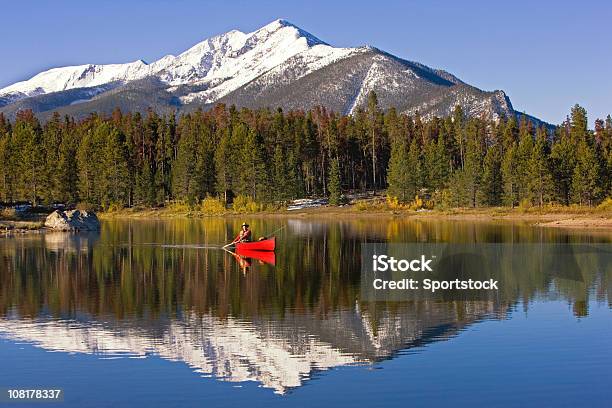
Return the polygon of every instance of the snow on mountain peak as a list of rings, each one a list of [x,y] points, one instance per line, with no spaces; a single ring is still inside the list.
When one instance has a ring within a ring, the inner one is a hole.
[[[207,83],[212,85],[207,90],[191,93],[180,98],[183,103],[189,103],[198,100],[205,103],[211,103],[266,73],[271,72],[279,67],[291,66],[292,70],[300,70],[299,78],[329,63],[351,54],[355,49],[333,48],[316,37],[285,20],[279,19],[251,33],[236,32],[230,37],[226,34],[214,38],[222,45],[216,51],[210,64],[201,66],[197,81],[193,79],[189,82]],[[187,78],[162,76],[162,80],[172,85],[184,83]],[[178,72],[184,73],[186,67],[179,62],[183,66],[182,70],[174,68],[167,70],[174,75]],[[196,55],[207,58],[207,53],[201,48]],[[204,43],[200,43],[179,57],[189,54]],[[191,68],[190,73],[199,70],[190,60]]]
[[[315,36],[284,19],[278,19],[250,34],[262,32],[272,33],[282,29],[286,29],[284,33],[290,33],[299,37],[304,37],[308,42],[312,46],[318,44],[327,44]]]
[[[141,78],[148,69],[148,65],[142,60],[138,60],[130,63],[99,65],[91,64],[54,68],[40,73],[28,80],[15,83],[0,90],[0,96],[14,97],[17,99],[24,97],[76,88],[92,87],[119,81],[124,82],[135,79]]]
[[[153,75],[169,85],[181,85],[193,83],[221,83],[222,86],[211,90],[208,95],[200,95],[207,100],[216,99],[298,54],[307,51],[313,47],[327,44],[284,19],[278,19],[251,33],[245,33],[235,30],[208,38],[177,56],[167,55],[148,65],[143,59],[124,64],[97,65],[93,64],[55,68],[40,73],[28,80],[15,83],[0,90],[0,97],[13,101],[26,97],[78,88],[84,88],[115,83],[119,85]]]

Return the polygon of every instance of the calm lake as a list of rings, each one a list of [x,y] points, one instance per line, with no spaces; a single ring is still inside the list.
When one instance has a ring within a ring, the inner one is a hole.
[[[137,406],[269,407],[452,406],[541,407],[612,406],[612,264],[609,256],[595,260],[576,257],[580,272],[569,276],[542,267],[518,272],[502,270],[505,282],[512,282],[511,295],[497,300],[398,302],[365,302],[360,297],[360,252],[362,243],[542,243],[611,244],[610,232],[569,231],[532,227],[525,224],[438,221],[347,217],[343,218],[248,219],[256,237],[277,231],[277,253],[259,259],[243,258],[218,248],[237,232],[242,219],[104,220],[99,234],[46,233],[0,238],[0,388],[64,388],[64,406],[128,407]]]

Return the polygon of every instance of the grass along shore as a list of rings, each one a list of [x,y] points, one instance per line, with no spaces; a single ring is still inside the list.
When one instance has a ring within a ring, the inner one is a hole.
[[[44,221],[26,221],[4,220],[0,220],[0,235],[11,235],[15,233],[22,233],[38,231],[42,230],[44,226]]]
[[[218,200],[211,198],[203,200],[199,205],[192,206],[175,202],[164,207],[154,208],[136,207],[128,208],[112,207],[97,213],[100,219],[119,219],[123,218],[142,219],[203,218],[207,217],[248,218],[276,217],[281,218],[323,218],[336,219],[345,217],[349,218],[406,218],[418,220],[449,220],[461,222],[519,222],[541,227],[587,229],[612,232],[612,200],[608,199],[598,207],[548,205],[541,207],[494,207],[431,209],[425,208],[421,205],[401,205],[380,196],[363,200],[356,200],[341,206],[323,206],[289,211],[286,207],[263,205],[252,202],[242,203],[236,208],[227,208]],[[44,230],[45,214],[23,218],[3,210],[0,214],[0,235],[10,235]]]
[[[187,217],[192,218],[215,217],[237,218],[254,217],[311,218],[342,217],[406,217],[414,219],[431,219],[465,221],[492,221],[525,222],[534,226],[551,227],[612,229],[612,205],[608,202],[597,207],[571,206],[549,206],[524,208],[496,207],[438,209],[415,208],[390,204],[383,199],[377,200],[364,200],[340,206],[325,206],[289,211],[285,208],[278,208],[261,206],[257,208],[234,210],[216,206],[212,211],[210,205],[189,206],[184,204],[175,204],[159,208],[132,208],[114,209],[97,214],[103,219],[126,218],[174,218]]]
[[[20,214],[13,209],[9,209],[5,208],[0,211],[0,235],[11,235],[15,233],[24,233],[28,232],[39,231],[44,227],[45,215],[37,214]]]

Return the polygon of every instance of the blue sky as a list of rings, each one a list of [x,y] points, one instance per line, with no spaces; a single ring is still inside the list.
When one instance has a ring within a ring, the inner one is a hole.
[[[277,18],[284,18],[331,44],[338,46],[372,45],[404,58],[447,70],[467,82],[485,90],[503,89],[510,97],[515,108],[554,123],[562,121],[573,104],[580,103],[588,110],[590,122],[612,112],[612,1],[520,1],[503,2],[481,1],[318,1],[243,1],[135,0],[87,2],[79,1],[41,1],[3,2],[0,8],[0,87],[30,77],[41,70],[70,64],[125,62],[141,59],[152,61],[169,53],[176,54],[207,37],[234,29],[251,31]]]

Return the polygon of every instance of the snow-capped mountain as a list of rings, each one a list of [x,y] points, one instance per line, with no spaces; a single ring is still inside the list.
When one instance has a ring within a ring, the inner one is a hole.
[[[0,90],[0,96],[9,101],[15,101],[24,98],[49,93],[63,91],[76,88],[89,88],[116,82],[124,82],[145,77],[148,66],[144,61],[140,60],[131,63],[121,64],[97,65],[93,64],[55,68],[40,73],[28,80],[15,83]]]
[[[26,97],[78,88],[87,88],[114,83],[118,85],[150,76],[156,76],[163,82],[170,85],[199,84],[205,83],[214,84],[211,88],[218,88],[214,94],[222,95],[243,85],[259,75],[277,66],[298,53],[313,53],[315,61],[319,56],[343,55],[350,51],[330,47],[315,37],[282,20],[278,20],[254,32],[246,34],[236,30],[204,40],[178,56],[168,55],[155,62],[148,64],[142,60],[124,64],[94,65],[94,64],[56,68],[40,73],[29,80],[16,83],[0,90],[0,96],[14,101]],[[207,101],[214,101],[208,97]]]
[[[515,113],[504,91],[486,92],[466,84],[449,73],[395,57],[372,47],[340,48],[331,46],[309,33],[284,20],[277,20],[253,32],[245,33],[235,30],[204,40],[177,56],[169,55],[149,64],[141,60],[125,64],[85,65],[57,68],[40,73],[28,80],[13,84],[0,90],[0,110],[10,115],[21,109],[30,109],[41,114],[57,111],[78,116],[94,111],[108,113],[117,107],[126,110],[144,110],[148,109],[188,111],[220,102],[250,107],[309,108],[320,104],[342,113],[351,113],[365,104],[369,90],[376,90],[382,107],[395,106],[405,112],[419,112],[425,116],[449,114],[458,103],[470,114],[495,118]]]

